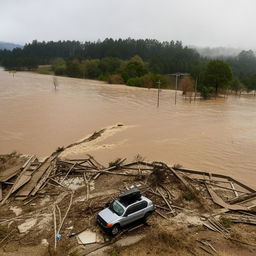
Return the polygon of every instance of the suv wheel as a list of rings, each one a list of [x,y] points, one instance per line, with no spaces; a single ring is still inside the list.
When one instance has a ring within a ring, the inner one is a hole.
[[[144,217],[146,219],[153,213],[151,212],[147,212]]]
[[[111,234],[114,236],[118,234],[120,230],[120,226],[118,225],[114,225],[112,229],[111,230]]]
[[[148,212],[144,215],[143,220],[146,224],[147,219],[152,213],[153,212]]]

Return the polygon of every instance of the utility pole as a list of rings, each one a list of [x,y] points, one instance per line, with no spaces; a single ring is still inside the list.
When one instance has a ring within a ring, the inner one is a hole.
[[[194,102],[196,100],[197,92],[197,90],[198,78],[197,76],[195,83],[195,87],[194,98]]]
[[[175,93],[175,106],[177,102],[177,97],[178,83],[178,77],[183,76],[189,75],[189,73],[182,73],[176,72],[178,73],[169,74],[169,75],[177,77],[176,78]]]
[[[176,106],[177,96],[177,92],[178,82],[178,78],[179,74],[177,72],[176,76],[176,80],[175,93],[175,104]]]
[[[160,80],[157,82],[158,86],[158,92],[157,103],[157,107],[159,107],[159,102],[160,104],[159,100],[160,102],[160,89],[161,81]]]

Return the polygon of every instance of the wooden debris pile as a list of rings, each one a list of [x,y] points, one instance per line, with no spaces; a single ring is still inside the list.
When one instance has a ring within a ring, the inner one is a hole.
[[[16,200],[25,200],[35,196],[43,188],[47,185],[56,184],[54,185],[64,187],[64,181],[70,176],[74,177],[78,176],[82,177],[86,182],[87,185],[91,179],[96,179],[101,173],[100,171],[103,167],[89,155],[88,159],[65,161],[57,159],[57,154],[53,154],[44,161],[40,163],[34,155],[29,157],[27,161],[22,165],[18,165],[1,172],[0,181],[0,205],[3,205],[10,196],[14,196]],[[3,188],[7,192],[3,195]]]
[[[18,165],[11,168],[7,169],[2,172],[1,171],[1,176],[0,181],[2,189],[5,187],[11,186],[11,187],[8,192],[4,196],[3,198],[1,195],[0,202],[1,200],[1,205],[5,203],[5,202],[12,194],[16,193],[17,197],[17,198],[21,196],[26,196],[26,194],[30,194],[35,187],[36,186],[25,187],[26,184],[36,184],[37,182],[40,178],[40,176],[38,180],[38,174],[40,175],[44,170],[42,169],[45,169],[46,164],[44,164],[43,168],[40,167],[41,165],[38,161],[36,157],[34,155],[29,157],[27,161],[22,165]],[[47,168],[49,167],[48,165]],[[2,190],[1,193],[2,195]]]
[[[205,188],[212,201],[216,206],[220,206],[221,208],[216,208],[206,216],[207,220],[205,221],[204,226],[213,231],[225,234],[229,232],[229,230],[221,225],[218,219],[223,218],[227,219],[231,223],[242,223],[247,224],[256,225],[256,193],[254,189],[228,176],[219,174],[198,171],[181,169],[177,169],[178,173],[184,173],[194,186],[205,186]]]
[[[49,156],[44,162],[39,162],[35,156],[31,156],[22,166],[16,166],[2,172],[0,177],[1,191],[0,195],[1,205],[3,205],[9,197],[13,197],[17,200],[26,200],[24,204],[31,202],[44,188],[44,191],[51,187],[63,188],[71,191],[70,184],[76,178],[81,179],[83,184],[86,188],[86,200],[90,199],[90,186],[91,182],[96,182],[100,175],[110,175],[131,177],[131,181],[138,180],[143,184],[142,193],[151,198],[155,205],[157,214],[166,219],[182,211],[188,210],[183,205],[179,205],[177,195],[173,194],[174,183],[179,184],[181,191],[188,191],[202,206],[206,204],[206,198],[211,199],[210,202],[216,206],[211,213],[206,217],[217,216],[229,213],[229,218],[235,223],[246,223],[255,224],[256,191],[242,183],[228,176],[212,173],[170,167],[163,163],[159,162],[150,163],[141,161],[137,161],[124,164],[123,159],[119,163],[108,168],[105,168],[92,157],[88,155],[88,157],[83,159],[76,159],[64,160],[58,158],[58,152]],[[213,220],[208,219],[204,226],[215,231],[220,229],[219,225],[211,223]]]
[[[238,223],[249,224],[256,225],[256,214],[242,213],[238,214],[232,213],[234,214],[227,214],[226,217],[233,223]]]
[[[58,237],[64,234],[69,226],[74,225],[74,220],[82,225],[76,225],[77,231],[86,225],[96,231],[95,217],[98,212],[105,207],[105,204],[133,185],[138,185],[141,193],[151,199],[155,206],[155,215],[168,221],[179,214],[197,216],[201,224],[206,228],[227,237],[229,236],[229,228],[224,225],[220,218],[224,217],[233,223],[242,223],[256,225],[256,191],[242,183],[228,176],[218,174],[172,167],[160,162],[153,162],[137,161],[126,163],[122,160],[113,162],[109,168],[105,168],[91,156],[81,159],[60,159],[58,152],[50,156],[41,163],[35,156],[30,156],[25,163],[5,170],[0,173],[0,180],[2,196],[0,205],[3,205],[11,199],[22,200],[24,208],[31,205],[31,201],[50,194],[50,202],[48,206],[40,208],[40,203],[36,203],[35,212],[28,211],[27,215],[19,216],[10,219],[6,216],[1,222],[5,224],[11,221],[17,221],[37,215],[43,216],[50,213],[53,219],[52,224],[54,231],[51,240],[54,236],[54,249],[58,244]],[[206,240],[199,240],[199,248],[209,254],[216,254],[215,248]],[[76,193],[71,186],[76,178],[80,180],[84,188]],[[97,187],[97,184],[111,183],[114,179],[115,185],[106,188],[102,185]],[[96,187],[96,192],[91,188],[92,182]],[[207,204],[211,207],[202,207]],[[102,247],[110,243],[106,242]],[[196,203],[199,207],[195,207]]]
[[[224,234],[229,233],[229,230],[224,227],[219,221],[212,217],[210,217],[203,225],[209,229],[216,232]]]

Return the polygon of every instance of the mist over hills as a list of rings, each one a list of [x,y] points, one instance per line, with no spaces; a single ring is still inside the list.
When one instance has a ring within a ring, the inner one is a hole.
[[[7,50],[11,50],[15,48],[22,48],[23,46],[18,44],[6,42],[0,41],[0,49],[2,50],[6,49]]]
[[[226,47],[205,47],[189,46],[194,49],[203,57],[213,58],[224,57],[234,57],[236,56],[245,49],[240,48]],[[253,51],[255,52],[254,49]]]

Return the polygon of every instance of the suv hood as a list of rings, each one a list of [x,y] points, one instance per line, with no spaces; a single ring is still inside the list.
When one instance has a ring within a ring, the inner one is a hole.
[[[119,216],[115,213],[110,210],[109,208],[106,208],[100,212],[99,213],[100,217],[101,217],[108,223],[112,223],[116,221],[121,217]]]

